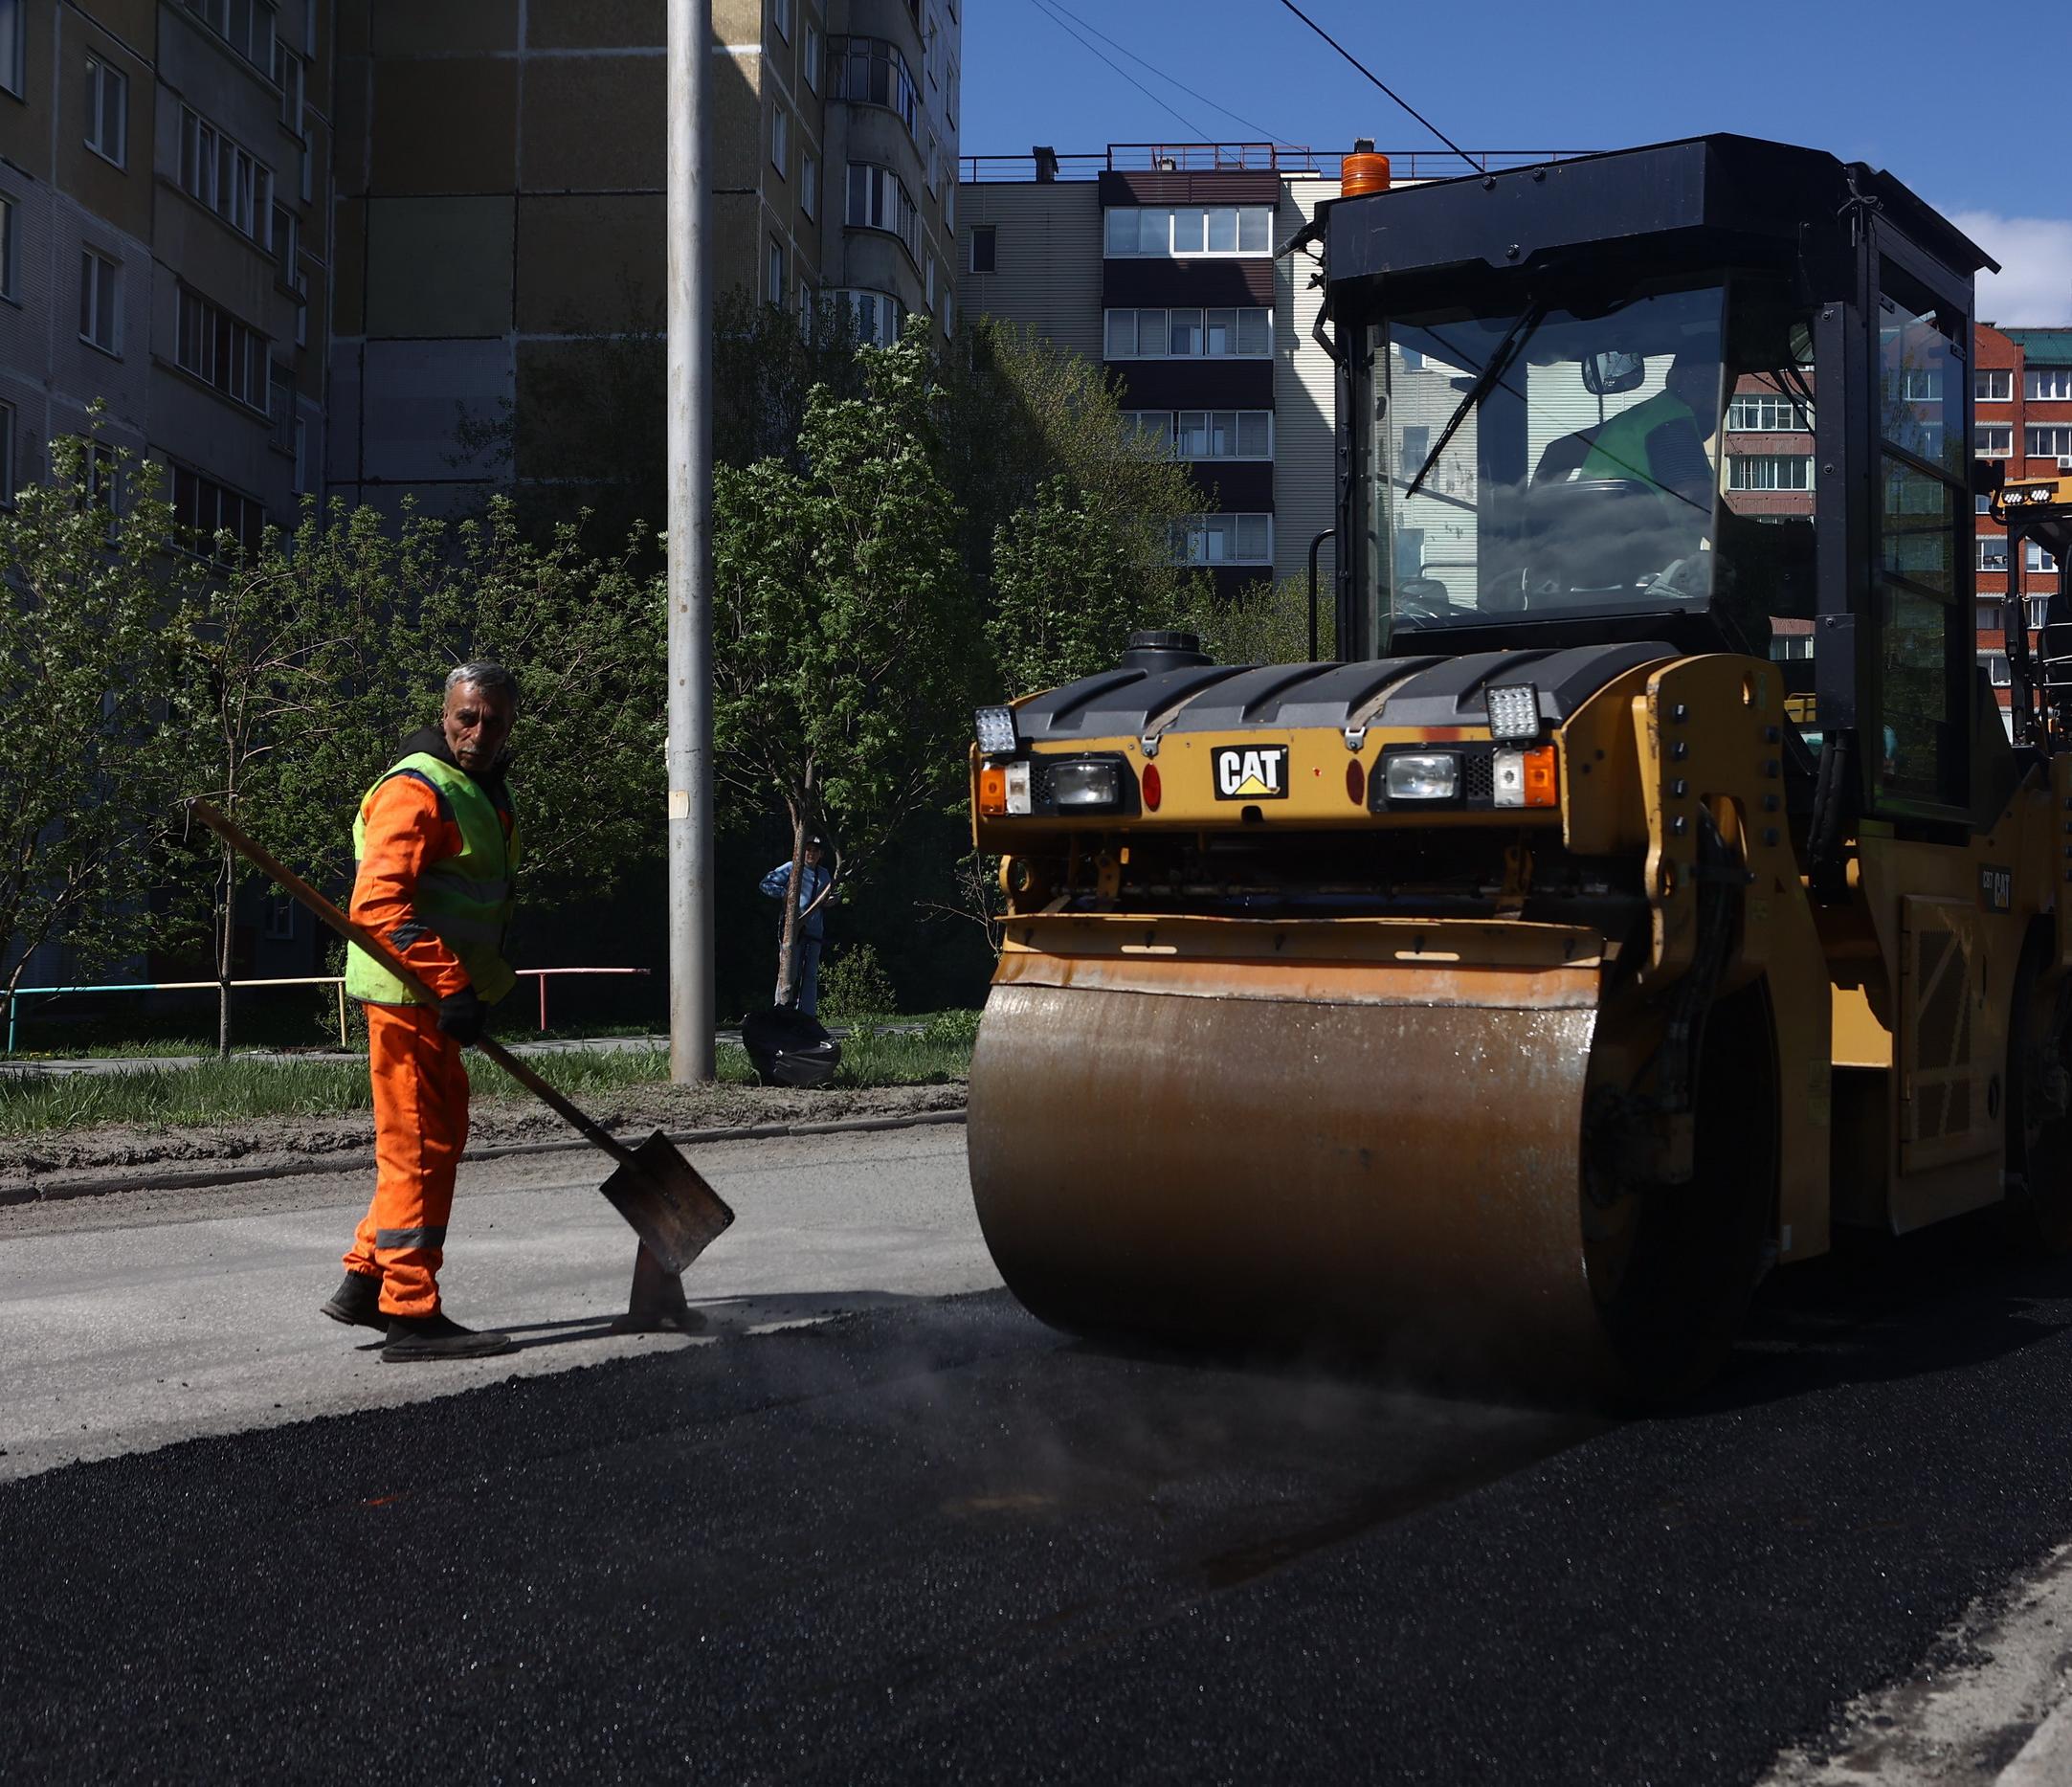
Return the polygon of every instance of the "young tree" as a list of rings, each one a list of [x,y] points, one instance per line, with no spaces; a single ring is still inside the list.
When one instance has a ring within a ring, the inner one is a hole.
[[[0,984],[11,996],[37,947],[62,940],[77,965],[88,971],[144,950],[154,933],[149,896],[164,865],[177,763],[160,721],[173,683],[176,634],[167,621],[180,599],[177,568],[171,589],[160,554],[172,521],[152,468],[128,452],[69,436],[52,442],[52,478],[18,492],[13,510],[0,519],[0,671],[8,722],[0,730]],[[110,506],[118,489],[128,501],[120,516]]]
[[[804,471],[770,458],[717,476],[714,509],[715,753],[722,780],[749,802],[781,804],[791,824],[792,868],[779,953],[779,995],[789,998],[797,986],[798,889],[806,838],[823,827],[835,835],[843,875],[868,862],[902,819],[940,798],[960,771],[977,630],[955,548],[959,515],[942,478],[929,413],[931,369],[924,320],[915,320],[896,347],[858,351],[863,395],[848,399],[821,387],[810,396],[801,438]]]

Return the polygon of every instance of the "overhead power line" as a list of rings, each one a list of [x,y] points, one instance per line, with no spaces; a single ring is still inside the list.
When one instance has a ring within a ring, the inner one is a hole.
[[[1256,133],[1265,143],[1284,143],[1289,141],[1242,117],[1211,98],[1187,85],[1113,39],[1061,4],[1061,0],[1044,0],[1048,8],[1074,20],[1085,30],[1160,79],[1165,81]]]
[[[1090,54],[1102,61],[1120,77],[1174,118],[1198,140],[1210,140],[1211,134],[1180,113],[1084,38],[1073,27],[1047,7],[1042,0],[1031,0],[1031,4],[1040,12],[1062,30]]]
[[[1481,171],[1483,167],[1385,83],[1291,0],[1281,0],[1281,4],[1332,48],[1352,66],[1395,103],[1438,138],[1443,145]]]

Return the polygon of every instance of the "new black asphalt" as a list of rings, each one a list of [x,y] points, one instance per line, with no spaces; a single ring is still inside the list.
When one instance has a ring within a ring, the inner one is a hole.
[[[2013,1261],[1978,1223],[1784,1281],[1721,1387],[1677,1414],[1623,1422],[1423,1395],[1364,1379],[1126,1354],[1054,1335],[999,1294],[894,1307],[839,1322],[53,1472],[0,1487],[0,1780],[393,1781],[1239,1781],[1748,1782],[1856,1692],[1916,1667],[1968,1603],[2072,1533],[2072,1270]]]

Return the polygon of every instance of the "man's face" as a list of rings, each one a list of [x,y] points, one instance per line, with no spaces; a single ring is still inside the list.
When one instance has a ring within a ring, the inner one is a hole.
[[[822,862],[823,851],[820,845],[809,843],[805,846],[804,860],[808,867],[816,867]]]
[[[509,690],[486,690],[476,684],[463,682],[446,690],[441,724],[446,743],[462,769],[479,772],[492,769],[508,740],[515,718],[515,705]]]

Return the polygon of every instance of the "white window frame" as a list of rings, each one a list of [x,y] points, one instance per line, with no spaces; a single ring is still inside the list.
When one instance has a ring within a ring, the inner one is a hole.
[[[819,66],[822,55],[820,34],[816,26],[809,18],[804,25],[803,72],[806,87],[816,95],[820,92],[821,71]]]
[[[1217,306],[1207,308],[1121,307],[1103,312],[1103,357],[1109,360],[1160,359],[1192,360],[1204,358],[1271,360],[1273,350],[1272,310],[1266,306]],[[1158,325],[1165,346],[1156,353],[1136,352],[1134,345],[1143,339],[1142,319],[1154,316],[1161,320]],[[1213,326],[1210,318],[1231,317],[1226,335],[1232,346],[1221,354],[1207,352],[1207,342]],[[1256,318],[1265,346],[1248,353],[1241,348],[1248,318]],[[1130,352],[1114,351],[1119,318],[1132,318],[1126,336],[1132,345]],[[1200,346],[1175,354],[1170,347],[1177,328],[1188,329],[1188,338]]]
[[[1259,258],[1272,256],[1273,209],[1272,205],[1193,205],[1190,206],[1107,207],[1103,213],[1103,253],[1105,258]],[[1229,221],[1227,243],[1213,247],[1226,217]]]
[[[786,257],[783,244],[772,236],[766,239],[766,300],[781,310],[784,306],[787,292],[786,283]]]
[[[231,228],[264,249],[271,249],[275,178],[271,168],[192,107],[181,107],[179,162],[174,181],[182,190]]]
[[[1990,686],[1997,689],[2010,687],[2012,680],[2005,652],[1982,651],[1978,653],[1978,662],[1987,669]]]
[[[271,79],[273,72],[272,50],[278,38],[277,10],[270,0],[184,0],[185,7],[235,52]]]
[[[817,221],[819,206],[819,161],[812,155],[802,155],[799,187],[801,211],[808,219]]]
[[[846,227],[876,229],[894,235],[906,247],[910,257],[918,267],[922,257],[920,238],[920,212],[899,176],[891,169],[871,163],[850,162],[846,166],[844,223]]]
[[[26,29],[27,0],[0,0],[0,88],[18,98],[25,98],[26,63]]]
[[[789,179],[789,113],[781,101],[772,106],[769,146],[769,159],[781,178]]]
[[[1728,432],[1777,434],[1810,433],[1811,425],[1804,404],[1795,399],[1773,391],[1737,392],[1729,403],[1727,426]],[[1761,417],[1766,412],[1773,417],[1783,415],[1784,420],[1762,421]]]
[[[2024,428],[2024,457],[2055,458],[2072,457],[2072,423],[2029,423]],[[2048,441],[2056,444],[2043,444]]]
[[[280,92],[280,123],[299,139],[304,137],[303,109],[305,95],[305,65],[302,57],[277,35],[273,59],[272,79]]]
[[[175,323],[172,358],[175,365],[218,392],[263,416],[269,415],[271,343],[264,334],[183,283],[175,285]]]
[[[2027,627],[2033,630],[2039,630],[2047,624],[2048,607],[2051,597],[2048,593],[2025,596],[2024,601]]]
[[[2055,558],[2045,549],[2039,542],[2032,538],[2024,541],[2023,569],[2028,572],[2054,573],[2058,568]]]
[[[1978,368],[1973,370],[1974,403],[1999,403],[2012,401],[2013,370],[2009,368]]]
[[[2072,401],[2072,368],[2038,368],[2024,369],[2024,396],[2026,401]]]
[[[1273,458],[1273,411],[1232,409],[1183,410],[1172,413],[1170,436],[1175,457],[1187,460],[1271,462]],[[1244,452],[1241,445],[1249,424],[1262,424],[1264,436],[1263,451]],[[1189,443],[1197,431],[1202,438],[1202,450],[1197,451]],[[1214,446],[1220,431],[1227,448],[1219,453]]]
[[[1171,561],[1177,565],[1209,567],[1260,567],[1273,565],[1273,514],[1269,512],[1223,512],[1182,517],[1171,528]],[[1259,524],[1256,530],[1262,543],[1258,554],[1246,554],[1242,548],[1242,534],[1253,529],[1250,524]],[[1228,541],[1225,554],[1218,556],[1214,547],[1219,535]]]
[[[781,38],[789,43],[792,35],[791,0],[771,0],[771,13],[773,25]]]
[[[19,303],[18,281],[20,213],[18,201],[9,194],[0,191],[0,299]]]
[[[92,247],[82,246],[80,253],[80,341],[118,359],[122,354],[122,264]],[[101,340],[98,332],[105,307],[109,340]],[[91,332],[87,325],[90,322],[95,326]]]
[[[1738,455],[1729,454],[1727,490],[1746,493],[1796,495],[1813,491],[1816,486],[1812,455],[1767,454]],[[1802,468],[1804,482],[1786,481],[1788,475],[1782,469],[1789,465]],[[1750,481],[1755,467],[1766,467],[1768,481]]]
[[[1974,566],[1976,571],[1994,574],[2005,573],[2009,568],[2006,535],[1982,533],[1976,536],[1976,548]],[[1996,557],[1996,562],[1989,563],[1989,555]],[[1997,547],[1997,554],[1992,554],[1990,549]]]
[[[117,168],[126,168],[127,77],[101,55],[90,52],[85,58],[88,92],[88,116],[85,147]],[[106,141],[105,131],[111,109],[112,89],[113,143]]]
[[[2013,456],[2013,423],[1978,423],[1974,422],[1972,458],[2010,459]]]

